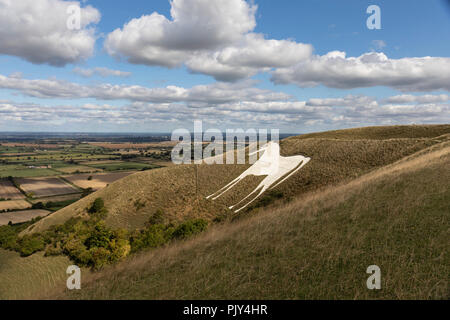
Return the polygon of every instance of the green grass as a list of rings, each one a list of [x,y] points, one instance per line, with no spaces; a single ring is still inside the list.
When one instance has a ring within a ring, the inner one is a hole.
[[[10,176],[20,178],[38,177],[51,176],[58,175],[59,173],[53,170],[49,169],[29,169],[23,166],[13,166],[16,168],[7,169],[1,168],[2,166],[0,168],[0,178],[4,178]]]
[[[340,187],[329,189],[276,210],[269,210],[251,218],[214,228],[197,239],[148,253],[97,274],[80,292],[61,292],[54,297],[61,298],[96,299],[450,299],[448,281],[450,274],[449,246],[448,239],[450,203],[450,158],[447,147],[446,154],[425,155],[416,159],[375,172]],[[366,288],[366,268],[374,263],[382,269],[382,290],[372,292]]]
[[[0,157],[0,161],[2,160],[10,162],[19,163],[28,163],[32,164],[33,162],[52,161],[68,161],[72,159],[75,161],[89,160],[93,160],[112,159],[118,159],[119,156],[104,154],[75,153],[67,152],[69,153],[63,153],[59,152],[55,153],[48,152],[48,153],[31,156]]]

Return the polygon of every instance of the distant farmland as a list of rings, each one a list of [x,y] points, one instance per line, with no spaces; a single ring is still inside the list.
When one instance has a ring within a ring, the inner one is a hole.
[[[59,168],[56,169],[57,171],[68,174],[80,173],[84,173],[89,172],[87,173],[96,172],[101,172],[102,170],[103,169],[94,168],[86,166],[78,165],[74,165],[76,166],[71,166]]]
[[[117,143],[95,142],[90,142],[89,144],[96,147],[99,147],[107,149],[141,149],[152,148],[171,147],[175,146],[178,142],[174,141],[163,141],[165,142],[145,143]]]
[[[0,181],[0,198],[14,200],[21,199],[25,198],[23,194],[8,180],[4,179]]]
[[[75,185],[79,187],[84,189],[91,188],[97,190],[106,187],[107,185],[134,173],[135,172],[115,172],[117,173],[112,173],[88,174],[80,174],[64,177],[69,181]],[[90,180],[89,177],[93,177]]]
[[[49,212],[51,211],[43,210],[23,210],[25,211],[20,211],[4,213],[0,213],[0,226],[5,225],[7,225],[10,221],[14,224],[26,222],[38,217],[44,217],[51,213]]]
[[[159,167],[157,166],[144,163],[130,162],[124,162],[118,161],[116,162],[105,163],[99,164],[93,164],[89,166],[106,171],[111,171],[130,170],[152,169]]]
[[[9,201],[0,201],[0,211],[7,210],[13,210],[22,209],[26,209],[31,207],[31,204],[28,202],[24,200],[11,200]]]
[[[22,178],[17,180],[22,190],[34,197],[47,197],[51,196],[62,195],[80,192],[72,186],[65,182],[59,178],[52,178],[27,178],[29,179]]]

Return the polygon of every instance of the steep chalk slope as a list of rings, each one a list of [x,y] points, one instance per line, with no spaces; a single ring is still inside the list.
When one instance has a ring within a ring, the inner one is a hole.
[[[214,227],[197,238],[146,253],[97,274],[89,279],[81,292],[57,292],[52,298],[109,299],[358,299],[427,299],[432,298],[449,299],[448,276],[450,272],[448,239],[450,204],[450,143],[444,142],[426,151],[376,170],[339,186],[307,194],[301,199],[274,210],[267,210],[247,219]],[[366,290],[367,266],[378,264],[382,273],[382,291]]]

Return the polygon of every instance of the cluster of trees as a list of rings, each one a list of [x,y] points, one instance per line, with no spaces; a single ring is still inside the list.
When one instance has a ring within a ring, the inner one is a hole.
[[[104,266],[121,260],[130,254],[148,248],[155,248],[165,244],[175,239],[185,239],[206,229],[208,224],[205,220],[199,219],[187,221],[178,225],[168,224],[163,224],[163,213],[160,209],[150,218],[144,229],[131,232],[123,229],[111,229],[104,223],[107,215],[107,210],[102,199],[98,197],[87,210],[87,216],[72,218],[61,225],[56,225],[41,233],[35,233],[21,237],[19,233],[37,221],[20,225],[11,225],[0,227],[0,248],[17,251],[23,256],[29,256],[40,251],[44,251],[46,256],[66,255],[79,266],[86,266],[98,269]]]

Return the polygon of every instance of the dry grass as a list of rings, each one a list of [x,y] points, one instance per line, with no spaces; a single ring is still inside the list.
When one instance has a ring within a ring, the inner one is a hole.
[[[358,178],[351,182],[319,192],[312,192],[282,208],[262,212],[258,215],[235,223],[216,227],[195,239],[149,252],[89,277],[83,290],[74,294],[60,291],[51,298],[108,299],[363,299],[449,299],[448,279],[450,272],[448,239],[450,203],[450,146],[435,147],[430,153],[415,156]],[[368,291],[365,285],[367,266],[377,264],[382,269],[382,291]]]
[[[248,192],[256,187],[263,177],[251,177],[240,183],[223,197],[216,201],[209,201],[204,198],[218,190],[247,169],[249,165],[199,165],[198,170],[198,184],[196,184],[195,166],[176,166],[137,173],[111,184],[106,188],[66,208],[39,222],[33,230],[40,231],[55,223],[61,223],[70,217],[83,214],[91,202],[97,197],[103,198],[110,213],[107,222],[110,226],[132,228],[141,227],[156,210],[163,209],[168,221],[179,221],[187,218],[200,217],[211,220],[218,216],[229,216],[233,213],[226,208],[242,199]],[[281,142],[281,153],[286,156],[300,154],[311,157],[311,162],[291,178],[276,188],[284,194],[284,199],[274,205],[283,205],[287,200],[301,197],[307,193],[344,182],[348,182],[355,178],[437,144],[449,138],[445,135],[450,126],[439,126],[420,127],[413,126],[409,127],[390,127],[344,130],[345,135],[343,139],[315,138],[302,136],[289,138]],[[71,181],[82,188],[88,187],[87,175],[83,183]],[[372,135],[384,133],[379,140],[375,140]],[[432,138],[417,138],[426,135]],[[355,137],[353,141],[349,138],[351,134]],[[78,179],[83,179],[83,175],[77,175]],[[411,133],[417,128],[419,133]]]
[[[72,264],[66,257],[50,257],[44,258],[42,252],[26,258],[21,258],[18,253],[6,251],[0,248],[0,300],[10,299],[25,299],[35,295],[39,295],[56,286],[64,285],[67,279],[66,270],[68,266]]]
[[[307,134],[296,137],[288,138],[291,139],[305,139],[314,138],[337,139],[342,139],[357,140],[355,139],[381,140],[405,138],[411,139],[418,138],[433,138],[450,133],[450,124],[445,124],[443,125],[417,125],[395,126],[388,126],[390,127],[383,126],[373,127],[355,128],[343,130],[339,130]]]

